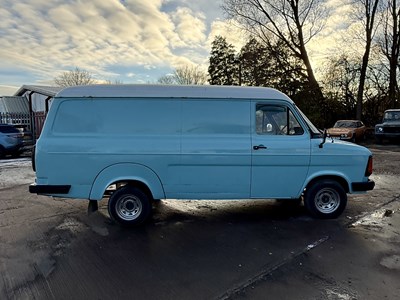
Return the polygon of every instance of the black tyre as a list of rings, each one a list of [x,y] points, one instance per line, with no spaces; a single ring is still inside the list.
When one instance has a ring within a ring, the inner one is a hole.
[[[19,151],[15,152],[14,151],[11,155],[12,158],[17,158],[21,156],[21,152]]]
[[[5,152],[4,148],[0,145],[0,159],[4,158],[5,156]]]
[[[306,190],[304,202],[306,208],[311,215],[317,218],[324,219],[328,219],[337,218],[344,210],[347,204],[347,195],[343,187],[337,182],[333,180],[323,180],[316,182]]]
[[[141,190],[135,187],[127,186],[123,186],[115,191],[111,196],[108,203],[108,211],[110,216],[112,220],[123,226],[129,227],[139,225],[145,222],[149,217],[151,213],[151,203],[149,197]]]
[[[33,172],[34,170],[36,173],[35,157],[35,150],[36,146],[33,146],[31,156],[31,160]]]

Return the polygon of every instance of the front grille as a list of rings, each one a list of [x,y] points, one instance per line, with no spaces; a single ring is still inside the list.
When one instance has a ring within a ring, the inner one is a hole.
[[[400,127],[384,127],[384,132],[387,133],[399,133],[400,135]]]

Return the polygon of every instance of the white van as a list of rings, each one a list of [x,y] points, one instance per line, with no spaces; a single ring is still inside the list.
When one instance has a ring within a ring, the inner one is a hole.
[[[133,85],[97,85],[66,88],[56,95],[36,147],[34,162],[36,169],[36,183],[30,186],[30,192],[60,197],[88,199],[93,208],[111,190],[108,208],[111,218],[122,225],[135,225],[144,222],[151,214],[151,200],[159,199],[298,199],[304,196],[304,204],[313,216],[321,218],[335,218],[341,214],[347,203],[347,193],[358,193],[373,189],[375,183],[367,178],[372,174],[372,155],[368,149],[351,143],[329,140],[306,117],[287,96],[273,89],[254,87]]]

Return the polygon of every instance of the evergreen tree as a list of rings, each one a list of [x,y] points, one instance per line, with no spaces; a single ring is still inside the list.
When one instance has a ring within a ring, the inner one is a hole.
[[[237,59],[235,56],[235,51],[233,45],[227,43],[226,39],[221,36],[216,36],[212,43],[212,47],[209,62],[210,62],[208,70],[209,74],[209,83],[212,85],[239,85],[239,67]]]
[[[292,97],[297,94],[311,88],[307,77],[305,74],[302,61],[291,53],[287,46],[282,41],[278,40],[274,43],[268,42],[266,45],[269,59],[271,60],[269,74],[269,85],[279,90]]]
[[[255,86],[268,86],[268,75],[270,67],[269,64],[269,59],[267,49],[262,45],[254,38],[251,38],[247,43],[241,50],[239,55],[240,71],[240,80],[242,85]]]
[[[302,67],[301,61],[290,53],[285,45],[279,41],[273,42],[270,40],[266,42],[265,41],[259,42],[256,38],[251,38],[246,45],[242,48],[239,56],[241,75],[241,81],[243,85],[256,86],[263,86],[272,87],[292,96],[304,89],[308,79],[304,76],[304,71]]]

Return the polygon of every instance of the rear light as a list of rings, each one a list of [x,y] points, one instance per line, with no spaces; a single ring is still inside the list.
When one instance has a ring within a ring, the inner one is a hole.
[[[367,177],[371,175],[373,171],[373,158],[371,155],[368,160],[368,162],[367,167],[365,172],[365,176],[367,176]]]

